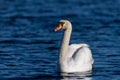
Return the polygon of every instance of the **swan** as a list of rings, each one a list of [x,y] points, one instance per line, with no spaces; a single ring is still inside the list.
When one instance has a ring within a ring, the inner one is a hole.
[[[91,50],[90,50],[88,45],[83,43],[84,44],[73,44],[69,45],[70,38],[72,29],[72,25],[70,21],[66,20],[60,20],[58,25],[54,30],[55,32],[61,29],[64,29],[64,35],[63,37],[61,46],[59,54],[59,59],[60,71],[63,72],[67,73],[78,72],[83,72],[90,71],[92,70],[92,66],[94,62],[92,55]]]

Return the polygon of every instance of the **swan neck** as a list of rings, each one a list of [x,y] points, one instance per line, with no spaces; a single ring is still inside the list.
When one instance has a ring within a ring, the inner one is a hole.
[[[61,62],[66,61],[67,57],[67,53],[70,39],[72,28],[70,24],[67,28],[68,29],[65,29],[63,38],[60,51],[60,59],[59,57],[60,61]]]

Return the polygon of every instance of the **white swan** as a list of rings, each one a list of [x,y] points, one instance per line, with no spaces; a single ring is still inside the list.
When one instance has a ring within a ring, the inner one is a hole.
[[[60,50],[59,59],[60,68],[61,72],[65,72],[69,73],[74,72],[82,72],[91,71],[92,69],[92,65],[94,61],[92,57],[92,54],[90,50],[88,45],[86,44],[71,44],[69,47],[69,42],[71,34],[72,29],[72,25],[71,25],[70,21],[66,20],[60,20],[59,24],[58,25],[55,29],[55,31],[57,31],[61,29],[64,29],[64,34]]]

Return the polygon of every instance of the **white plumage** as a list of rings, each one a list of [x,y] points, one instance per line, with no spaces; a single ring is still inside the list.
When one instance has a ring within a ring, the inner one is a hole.
[[[92,55],[88,45],[86,44],[71,44],[68,49],[68,52],[66,53],[68,57],[66,62],[63,63],[65,63],[63,67],[62,65],[63,71],[64,72],[83,72],[92,70],[92,65],[94,61],[92,57]]]
[[[65,29],[63,38],[60,51],[59,60],[59,61],[61,72],[68,72],[66,73],[75,72],[82,72],[91,71],[92,69],[92,64],[94,63],[94,59],[93,61],[91,50],[90,50],[88,45],[86,44],[71,44],[69,47],[69,42],[71,34],[72,28],[72,27],[71,23],[67,20],[60,20],[60,24],[58,26],[55,30],[56,31],[61,29]]]

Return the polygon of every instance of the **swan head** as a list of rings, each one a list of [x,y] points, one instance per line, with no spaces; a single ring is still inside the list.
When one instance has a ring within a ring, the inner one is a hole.
[[[71,28],[71,22],[67,20],[60,20],[57,27],[56,26],[55,31],[61,30],[62,29],[66,29]]]

